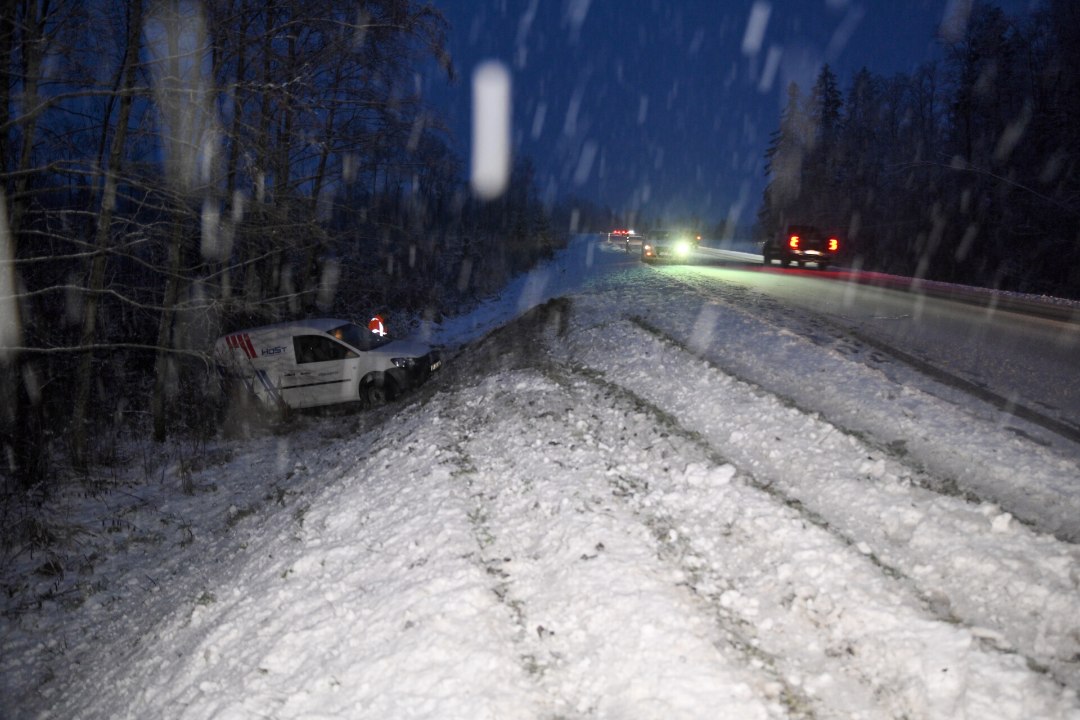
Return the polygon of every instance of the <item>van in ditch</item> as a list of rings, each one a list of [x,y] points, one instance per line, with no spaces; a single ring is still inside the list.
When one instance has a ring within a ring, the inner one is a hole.
[[[214,358],[225,384],[240,384],[268,408],[304,408],[359,401],[372,406],[383,404],[402,392],[420,385],[442,366],[440,353],[417,341],[391,338],[374,319],[369,329],[345,320],[324,318],[287,322],[234,332],[220,337],[215,343]]]

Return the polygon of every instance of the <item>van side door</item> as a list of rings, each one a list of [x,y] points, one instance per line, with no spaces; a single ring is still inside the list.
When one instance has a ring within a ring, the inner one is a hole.
[[[293,407],[307,407],[346,402],[359,399],[353,390],[358,354],[347,346],[324,334],[301,334],[293,337],[293,347],[296,364],[295,371],[286,378],[282,388],[286,402]]]

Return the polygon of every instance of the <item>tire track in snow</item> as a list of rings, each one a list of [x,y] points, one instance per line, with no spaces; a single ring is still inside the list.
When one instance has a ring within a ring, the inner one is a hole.
[[[866,429],[893,452],[903,452],[906,464],[913,464],[915,456],[927,471],[926,481],[937,491],[997,502],[1022,521],[1069,542],[1080,543],[1080,503],[1075,482],[1063,487],[1061,483],[1045,480],[1031,484],[1023,495],[1009,492],[1016,481],[1011,471],[995,462],[998,446],[1007,446],[1030,464],[1046,463],[1044,449],[1052,435],[1036,440],[1037,426],[1058,435],[1060,449],[1076,458],[1076,428],[1033,410],[1041,419],[1029,417],[1022,410],[1012,416],[1030,423],[1028,430],[1001,423],[1002,413],[1009,411],[1010,401],[924,361],[804,309],[788,307],[778,301],[738,287],[702,287],[680,278],[679,283],[696,300],[681,306],[724,307],[725,317],[746,316],[759,324],[763,321],[781,335],[806,341],[848,359],[865,359],[852,367],[865,367],[886,382],[867,385],[867,373],[832,363],[829,367],[836,389],[849,383],[863,393],[880,392],[880,385],[898,387],[889,366],[896,366],[913,378],[927,378],[918,382],[918,388],[900,387],[894,414],[881,416],[873,406],[850,408],[849,403],[824,395],[812,397],[816,408],[829,415],[832,422]],[[737,360],[724,370],[740,378],[761,378],[771,391],[807,400],[806,379],[790,383],[759,373],[754,366],[741,365]],[[945,446],[919,424],[920,418],[932,417],[942,409],[967,419],[946,429],[953,442]],[[699,349],[714,362],[728,353],[724,342]],[[805,369],[812,387],[823,380],[813,375],[821,366]],[[985,413],[973,410],[968,397],[973,397],[986,405]],[[1062,460],[1062,467],[1071,466],[1072,476],[1077,477],[1077,462]],[[677,345],[695,344],[695,338],[672,339]],[[1031,441],[1029,450],[1022,450],[1022,439]],[[656,322],[643,318],[645,324],[656,328]],[[804,361],[808,356],[804,351],[797,356]],[[875,348],[868,355],[863,345]]]
[[[1074,625],[1077,603],[1074,549],[1049,537],[1028,532],[992,506],[973,507],[956,498],[942,497],[910,485],[911,470],[881,458],[868,463],[868,450],[859,440],[754,388],[723,375],[696,358],[668,357],[667,352],[689,352],[676,342],[626,325],[621,329],[609,324],[601,332],[590,328],[573,357],[605,375],[606,382],[660,407],[694,429],[697,437],[755,474],[759,486],[795,507],[880,563],[883,569],[905,579],[933,612],[947,621],[962,618],[978,641],[1009,651],[1017,647],[1033,667],[1050,667],[1059,681],[1075,686],[1077,679],[1076,651],[1080,632]],[[677,380],[663,383],[664,369],[642,363],[640,356],[659,357],[681,371]],[[785,437],[783,448],[747,447],[749,437]],[[813,482],[803,483],[785,478],[793,464]],[[939,544],[950,549],[942,558],[934,551]],[[784,419],[781,427],[768,426],[772,417]],[[626,354],[626,347],[636,347],[640,357]]]
[[[883,574],[858,550],[825,528],[806,521],[806,511],[737,478],[729,465],[709,470],[709,464],[723,461],[693,433],[671,424],[674,419],[655,409],[656,423],[671,443],[671,465],[690,462],[684,477],[674,471],[646,492],[628,495],[649,526],[670,534],[668,556],[684,568],[689,586],[716,609],[719,616],[742,618],[736,626],[751,630],[748,642],[778,660],[778,669],[811,701],[806,707],[821,717],[952,717],[965,710],[973,716],[1024,717],[1067,712],[1076,697],[1029,671],[1024,660],[984,649],[966,631],[933,616],[887,573]],[[927,668],[925,685],[910,677],[912,659],[929,664],[941,663],[939,678]],[[1002,693],[993,675],[1002,672],[1021,675]],[[592,397],[580,397],[575,405],[600,408],[603,391]],[[1010,696],[1015,707],[995,707],[990,698]],[[589,427],[601,444],[607,441],[598,422]],[[962,670],[962,679],[944,681],[948,671]],[[648,408],[648,403],[631,397],[633,407]],[[626,409],[611,408],[613,417],[625,417]],[[881,714],[866,714],[866,708],[876,706]],[[862,686],[844,682],[845,675]],[[794,558],[810,565],[801,568]]]
[[[476,506],[472,513],[483,564],[493,579],[493,592],[509,609],[517,628],[521,665],[550,696],[556,713],[583,716],[654,718],[700,717],[701,707],[723,708],[732,718],[810,717],[784,706],[782,699],[798,695],[785,690],[783,681],[749,660],[746,647],[737,647],[729,636],[717,638],[711,621],[701,617],[695,598],[687,593],[679,570],[659,560],[654,533],[623,507],[603,476],[607,451],[591,440],[586,429],[578,429],[579,441],[565,448],[563,442],[546,438],[564,437],[563,419],[574,416],[575,404],[559,386],[530,370],[501,376],[517,385],[512,391],[488,380],[470,391],[484,399],[471,407],[464,429],[458,445]],[[506,422],[524,425],[510,448],[497,445],[504,439]],[[573,475],[574,496],[565,496],[565,474]],[[627,610],[645,608],[647,616],[628,615]],[[502,427],[499,433],[487,436],[484,427]]]
[[[789,328],[797,323],[800,327],[799,334],[819,346],[835,348],[841,353],[853,356],[864,354],[865,346],[877,351],[877,357],[872,353],[865,353],[869,367],[881,366],[891,359],[902,363],[939,384],[971,396],[997,410],[1041,427],[1073,443],[1080,443],[1080,427],[1065,420],[1053,417],[1034,408],[1021,404],[1014,398],[1007,398],[976,382],[971,381],[884,341],[874,338],[854,327],[842,326],[830,317],[772,299],[765,299],[741,288],[725,288],[726,292],[736,295],[742,305],[753,304],[761,315],[768,314],[770,323]],[[704,291],[690,282],[687,286],[699,294]],[[714,293],[704,293],[713,298]]]

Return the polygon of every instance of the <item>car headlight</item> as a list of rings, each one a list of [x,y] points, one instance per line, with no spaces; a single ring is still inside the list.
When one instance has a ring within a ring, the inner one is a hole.
[[[675,253],[681,256],[686,256],[690,254],[691,250],[691,242],[684,240],[680,240],[675,243],[674,248]]]
[[[401,358],[392,358],[391,361],[396,367],[404,369],[412,369],[416,364],[416,358],[408,357],[403,357]]]

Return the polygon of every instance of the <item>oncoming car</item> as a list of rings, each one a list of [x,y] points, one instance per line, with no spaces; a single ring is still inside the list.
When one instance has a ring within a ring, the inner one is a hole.
[[[358,401],[374,406],[387,402],[401,392],[420,385],[442,366],[441,353],[417,341],[391,338],[383,329],[381,319],[369,329],[345,320],[324,318],[287,322],[234,332],[219,338],[215,343],[214,354],[219,373],[225,383],[242,385],[267,408],[304,408]]]
[[[815,263],[820,270],[824,270],[837,258],[841,246],[839,238],[836,234],[830,234],[810,225],[789,225],[782,233],[766,240],[762,247],[763,263],[768,266],[776,259],[785,267],[794,262],[803,268],[807,262]]]
[[[697,247],[700,236],[686,231],[659,230],[650,232],[641,247],[641,260],[645,262],[652,262],[658,260],[663,260],[679,262],[689,259]]]

